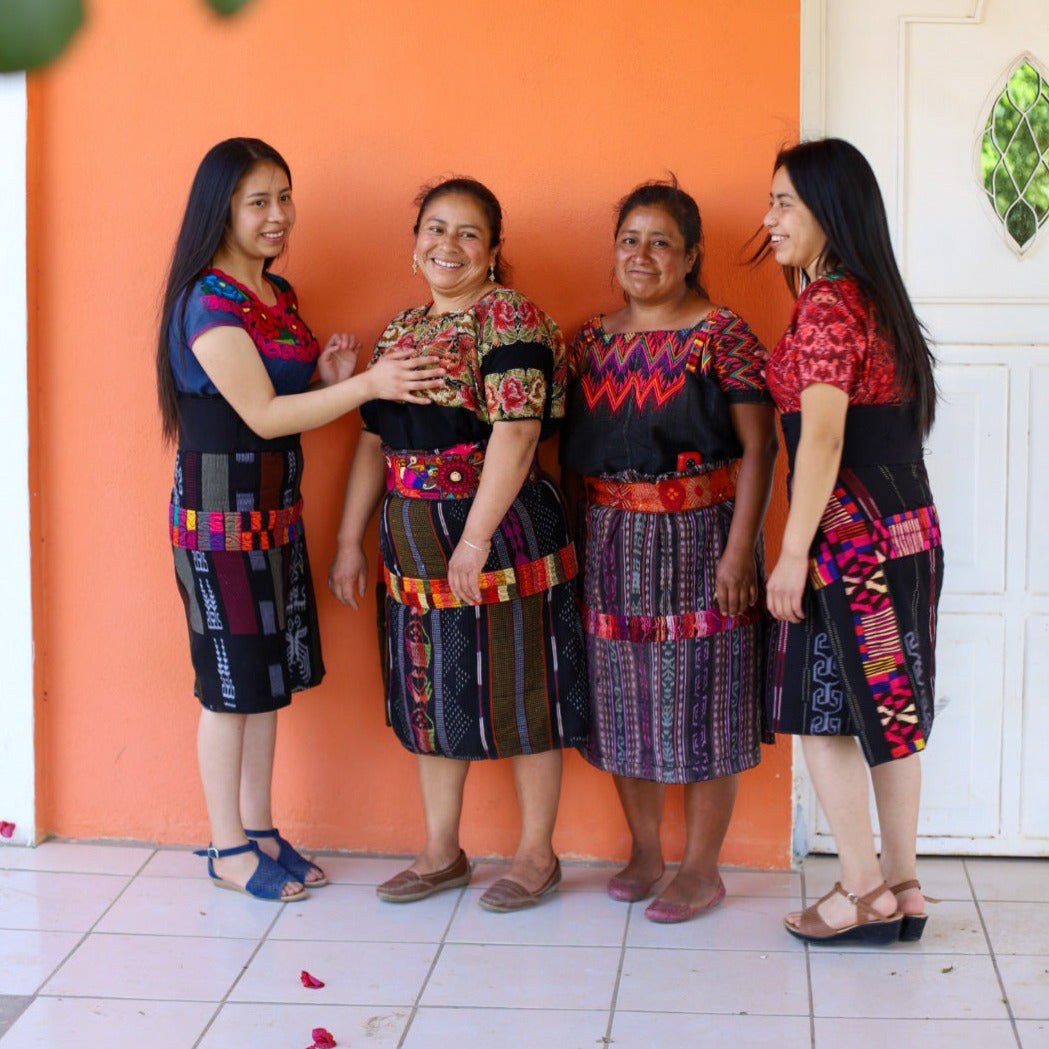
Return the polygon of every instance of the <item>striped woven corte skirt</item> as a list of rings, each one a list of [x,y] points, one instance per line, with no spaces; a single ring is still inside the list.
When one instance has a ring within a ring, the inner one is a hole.
[[[587,707],[583,644],[575,593],[576,564],[559,492],[549,478],[527,481],[493,536],[491,549],[481,575],[482,603],[477,606],[460,606],[447,586],[447,563],[461,536],[473,497],[410,497],[395,488],[388,491],[380,515],[380,547],[385,573],[382,637],[388,719],[398,739],[410,752],[464,759],[497,758],[581,745],[586,737]]]
[[[254,450],[228,454],[178,449],[169,520],[176,578],[185,609],[195,678],[194,692],[207,710],[245,714],[271,711],[290,704],[292,693],[319,684],[324,673],[310,567],[301,516],[302,450],[294,439],[277,451]]]
[[[736,773],[759,763],[761,740],[772,741],[761,725],[765,638],[763,593],[754,609],[737,617],[722,616],[716,609],[715,571],[731,525],[734,502],[716,485],[696,498],[720,500],[708,505],[675,510],[633,510],[624,508],[618,482],[608,486],[606,504],[588,500],[584,507],[583,596],[591,709],[591,732],[583,754],[593,765],[617,775],[665,783],[696,782]],[[760,549],[756,557],[759,582],[765,582]],[[670,480],[674,493],[684,480],[695,486],[694,477]]]

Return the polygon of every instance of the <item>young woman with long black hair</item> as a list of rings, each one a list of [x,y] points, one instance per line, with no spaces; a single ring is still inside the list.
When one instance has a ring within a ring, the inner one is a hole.
[[[375,397],[425,403],[419,393],[440,384],[440,369],[415,367],[405,354],[393,355],[363,375],[353,376],[359,344],[351,335],[334,334],[322,350],[300,314],[289,282],[269,272],[271,263],[284,252],[295,218],[289,167],[277,151],[258,139],[234,138],[220,142],[205,155],[194,178],[168,276],[157,345],[157,379],[164,437],[178,442],[169,520],[177,582],[185,608],[199,702],[198,758],[210,825],[209,874],[217,885],[275,901],[299,899],[326,880],[321,869],[299,854],[272,825],[271,792],[277,710],[290,703],[292,693],[319,684],[324,671],[301,512],[302,452],[298,432],[323,425]],[[316,371],[320,384],[308,389]]]
[[[943,566],[938,519],[923,461],[923,441],[933,421],[936,401],[933,358],[896,266],[882,199],[872,170],[860,151],[841,139],[824,139],[783,150],[775,162],[761,258],[770,254],[783,266],[797,300],[789,326],[768,360],[768,385],[780,411],[791,471],[790,508],[779,559],[767,580],[768,608],[778,622],[771,649],[769,715],[776,731],[802,735],[806,763],[838,846],[842,879],[819,902],[786,918],[787,931],[807,941],[881,943],[920,937],[925,923],[925,903],[916,875],[916,840],[921,777],[920,756],[932,727],[936,616]],[[879,858],[868,813],[869,784],[873,784],[881,838]]]

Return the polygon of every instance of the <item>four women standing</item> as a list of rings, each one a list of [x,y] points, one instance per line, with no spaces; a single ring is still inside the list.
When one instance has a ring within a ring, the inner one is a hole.
[[[936,516],[920,456],[935,402],[929,352],[894,265],[874,175],[855,149],[832,139],[781,153],[774,178],[766,250],[807,286],[769,363],[745,321],[710,301],[700,282],[701,222],[695,202],[674,183],[643,184],[619,205],[614,270],[627,304],[584,325],[573,345],[562,459],[578,521],[585,656],[574,587],[576,560],[559,491],[538,467],[534,451],[565,415],[566,354],[559,329],[536,305],[504,285],[499,201],[474,179],[448,179],[420,197],[413,265],[427,280],[431,301],[397,315],[380,338],[369,371],[355,378],[356,340],[335,335],[322,353],[298,314],[290,285],[265,271],[284,246],[294,217],[287,164],[263,142],[233,139],[214,148],[198,172],[168,284],[157,363],[166,434],[180,434],[171,527],[201,701],[200,763],[213,833],[208,867],[216,883],[272,899],[295,899],[324,876],[273,829],[269,805],[276,709],[322,675],[301,518],[299,429],[320,425],[366,400],[329,587],[355,609],[366,588],[365,527],[381,502],[383,656],[388,718],[401,744],[417,755],[427,839],[415,863],[376,890],[382,899],[405,903],[470,881],[458,831],[469,760],[511,757],[521,810],[522,834],[510,870],[480,900],[491,911],[527,908],[557,887],[561,871],[552,847],[564,746],[579,746],[594,765],[612,772],[632,837],[631,859],[607,886],[615,900],[645,899],[665,871],[660,836],[665,783],[685,783],[686,850],[677,874],[645,912],[653,922],[685,921],[724,897],[717,861],[732,812],[739,772],[760,760],[765,654],[761,528],[776,451],[769,387],[781,412],[794,481],[781,557],[768,583],[768,610],[781,622],[772,646],[768,714],[775,728],[805,734],[805,755],[842,852],[842,882],[816,905],[786,919],[789,932],[812,941],[920,936],[925,910],[914,872],[920,751],[931,727],[935,609],[942,572]],[[880,867],[866,813],[865,757],[870,764],[884,840]],[[316,362],[324,390],[304,392]]]

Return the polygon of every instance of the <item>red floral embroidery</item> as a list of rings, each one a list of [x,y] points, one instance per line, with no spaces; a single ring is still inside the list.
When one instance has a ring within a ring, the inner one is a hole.
[[[313,1045],[306,1049],[335,1049],[337,1044],[330,1032],[323,1028],[318,1027],[312,1030]]]
[[[297,314],[297,301],[291,286],[280,278],[271,278],[277,294],[277,301],[272,307],[264,304],[246,288],[223,272],[212,269],[202,274],[201,281],[204,290],[200,301],[208,310],[229,312],[241,316],[246,327],[256,336],[253,340],[263,356],[313,363],[319,357],[320,347],[312,333]]]
[[[491,319],[497,331],[504,331],[515,326],[517,314],[512,303],[504,298],[499,298],[492,303],[490,314]]]
[[[281,334],[281,329],[272,315],[267,310],[254,309],[251,313],[249,322],[255,331],[266,339],[277,340]]]
[[[16,824],[8,821],[0,821],[0,836],[9,839],[13,836],[14,831],[16,828]]]
[[[430,316],[426,306],[408,310],[393,319],[377,343],[371,364],[391,350],[423,347],[427,356],[440,355],[447,372],[444,384],[426,395],[438,406],[467,409],[487,423],[504,413],[513,417],[543,417],[546,401],[549,396],[551,419],[563,417],[566,368],[564,339],[558,327],[534,304],[512,289],[497,287],[464,312]],[[518,343],[540,344],[549,348],[553,358],[553,383],[547,385],[540,370],[532,369],[507,369],[499,373],[483,372],[483,361],[494,348]]]
[[[897,384],[893,349],[878,330],[872,305],[853,277],[845,275],[814,281],[799,297],[789,326],[770,357],[767,370],[769,388],[781,413],[799,410],[801,392],[812,384],[825,383],[843,390],[853,405],[897,403],[902,399]]]
[[[539,326],[541,322],[541,317],[540,312],[533,302],[523,298],[518,304],[517,312],[520,325],[524,328],[533,328]]]
[[[300,974],[300,979],[303,986],[312,989],[319,989],[325,986],[324,982],[314,977],[304,969]]]
[[[514,375],[506,375],[500,383],[498,392],[499,402],[498,408],[505,414],[512,414],[519,410],[527,401],[526,390],[520,379]]]

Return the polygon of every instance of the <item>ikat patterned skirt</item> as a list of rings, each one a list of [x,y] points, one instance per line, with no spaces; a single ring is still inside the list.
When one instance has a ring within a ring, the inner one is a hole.
[[[195,680],[194,692],[204,707],[214,711],[245,714],[272,711],[289,704],[293,693],[319,684],[324,674],[314,594],[301,512],[302,450],[295,439],[279,450],[242,451],[232,455],[178,449],[169,520],[177,584],[185,608]]]
[[[588,502],[583,509],[583,616],[586,639],[592,728],[583,753],[590,764],[621,776],[665,783],[698,782],[737,773],[760,762],[760,742],[772,739],[763,729],[763,694],[765,655],[764,594],[750,611],[736,617],[722,616],[716,608],[715,570],[727,539],[735,501],[721,497],[715,504],[665,512],[647,512]],[[759,549],[756,567],[763,588],[763,559]]]
[[[381,632],[388,720],[401,744],[411,752],[463,759],[492,759],[580,745],[587,735],[587,704],[583,646],[575,588],[576,562],[559,493],[548,477],[526,482],[493,536],[491,550],[481,576],[482,603],[476,606],[459,605],[447,584],[447,563],[461,535],[474,498],[407,497],[397,490],[388,491],[380,516],[380,547],[384,568]]]

